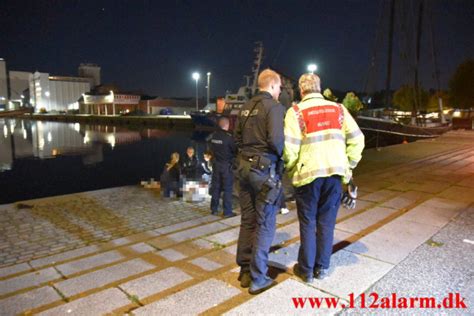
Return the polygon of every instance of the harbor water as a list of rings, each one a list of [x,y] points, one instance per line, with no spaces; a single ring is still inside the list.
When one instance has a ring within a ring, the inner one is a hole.
[[[194,146],[200,160],[206,147],[205,140],[207,133],[201,132],[132,127],[41,121],[17,119],[0,119],[0,204],[36,198],[128,185],[139,184],[141,180],[158,179],[172,152],[177,152],[184,156],[187,146]]]

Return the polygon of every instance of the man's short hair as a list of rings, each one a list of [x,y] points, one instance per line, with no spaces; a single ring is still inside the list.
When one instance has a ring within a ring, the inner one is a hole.
[[[319,76],[310,73],[306,73],[301,76],[299,80],[299,86],[301,94],[317,93],[321,92],[320,81],[320,80]]]
[[[229,124],[230,122],[228,118],[224,116],[218,119],[218,124],[221,128]]]
[[[274,71],[270,69],[265,69],[259,74],[258,79],[258,85],[259,89],[263,89],[267,88],[273,83],[278,82],[276,83],[281,82],[281,80],[279,74]]]

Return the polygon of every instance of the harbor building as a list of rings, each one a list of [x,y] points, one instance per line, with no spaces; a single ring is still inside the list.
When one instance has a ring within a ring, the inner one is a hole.
[[[79,108],[78,99],[85,93],[91,91],[91,82],[89,78],[77,77],[51,76],[47,73],[35,72],[29,76],[30,96],[30,102],[36,109],[36,111],[41,111],[51,112],[49,111],[65,112],[69,110],[78,110]]]
[[[10,102],[14,103],[14,107],[22,106],[28,102],[27,98],[29,86],[29,80],[30,72],[22,71],[9,71],[9,93],[10,91],[9,98]]]

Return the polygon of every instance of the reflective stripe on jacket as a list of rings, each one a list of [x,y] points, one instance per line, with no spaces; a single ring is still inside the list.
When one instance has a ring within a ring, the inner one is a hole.
[[[345,107],[337,103],[326,100],[320,93],[307,94],[297,107],[289,108],[286,115],[284,128],[285,144],[283,157],[285,161],[285,167],[294,186],[298,187],[309,183],[320,177],[327,177],[333,175],[342,175],[344,184],[348,182],[352,176],[352,170],[356,167],[362,156],[362,151],[364,147],[364,136],[357,124]],[[300,125],[304,125],[303,131]]]

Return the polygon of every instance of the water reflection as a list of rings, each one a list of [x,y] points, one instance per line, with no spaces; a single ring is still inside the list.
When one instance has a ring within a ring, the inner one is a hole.
[[[158,178],[165,163],[173,151],[183,153],[188,145],[195,146],[199,156],[205,149],[204,141],[207,134],[198,134],[169,130],[147,129],[131,129],[113,126],[7,119],[0,119],[0,131],[4,132],[0,139],[0,204],[28,198],[55,195],[137,183],[142,179]]]

